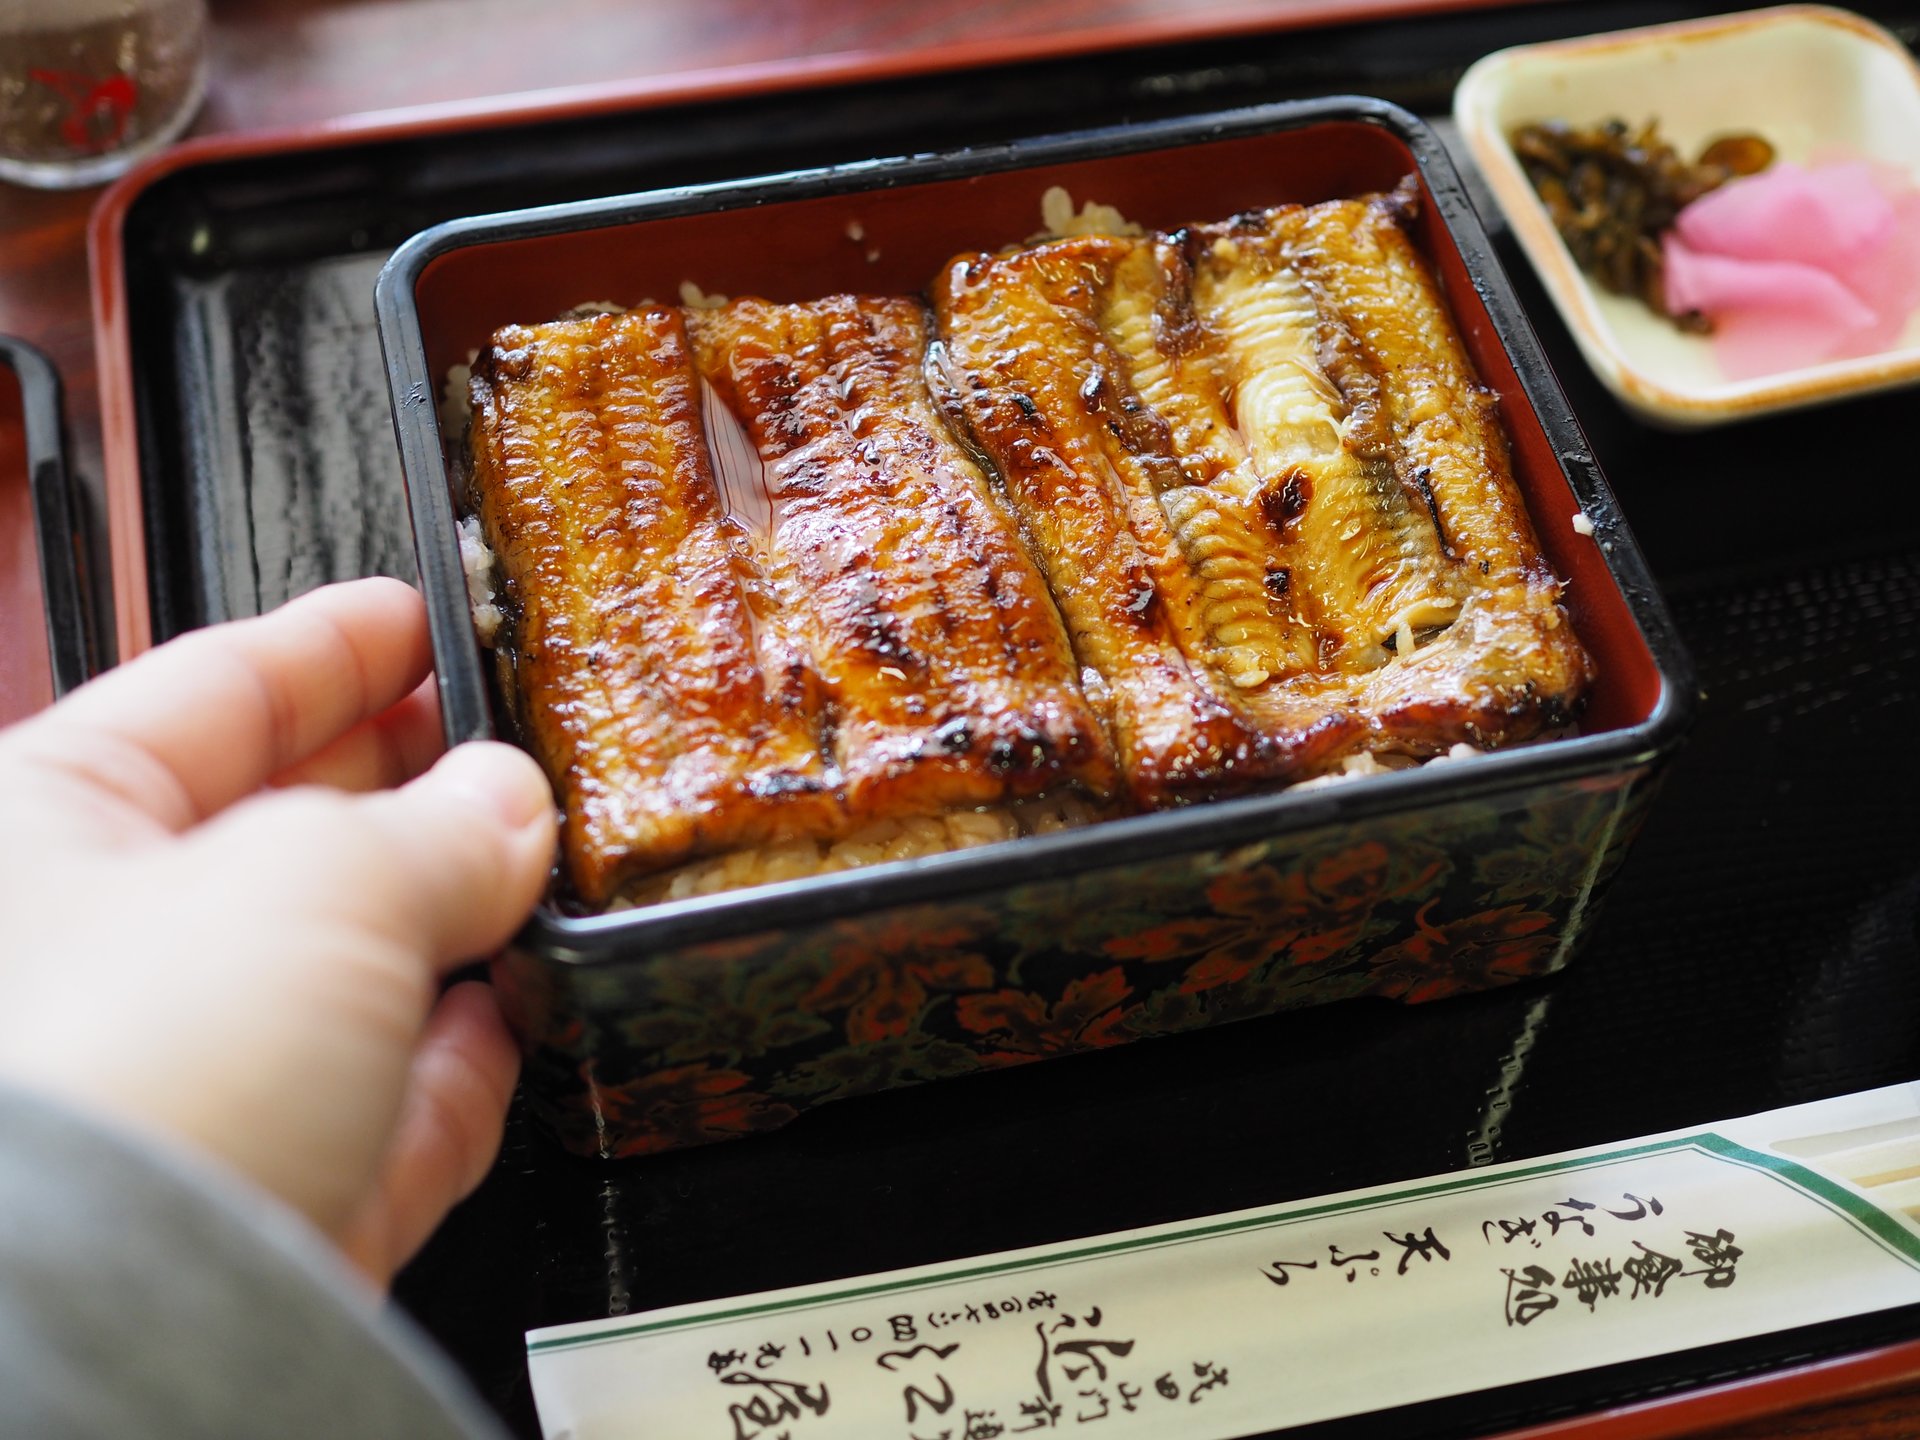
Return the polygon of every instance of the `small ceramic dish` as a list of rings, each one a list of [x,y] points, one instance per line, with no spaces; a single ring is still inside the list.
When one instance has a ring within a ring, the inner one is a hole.
[[[1920,173],[1920,67],[1899,40],[1871,22],[1843,10],[1802,4],[1509,49],[1484,57],[1468,71],[1455,92],[1454,117],[1473,157],[1588,363],[1623,402],[1646,420],[1672,427],[1702,427],[1920,382],[1920,314],[1892,349],[1740,381],[1725,379],[1706,338],[1683,333],[1637,301],[1607,293],[1588,279],[1563,244],[1508,143],[1508,136],[1521,124],[1557,118],[1575,124],[1656,119],[1663,137],[1689,156],[1715,135],[1754,129],[1773,143],[1780,159],[1803,163],[1838,149]]]

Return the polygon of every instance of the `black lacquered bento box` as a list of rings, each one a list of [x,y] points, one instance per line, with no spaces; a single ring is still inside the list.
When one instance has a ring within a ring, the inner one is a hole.
[[[63,432],[60,387],[53,366],[39,351],[12,337],[0,336],[0,687],[0,725],[26,717],[85,681],[92,665],[92,632],[81,582]]]
[[[1385,191],[1415,172],[1423,193],[1416,230],[1484,383],[1498,394],[1518,480],[1598,675],[1578,735],[1396,773],[1100,823],[1081,830],[586,918],[543,906],[495,967],[496,984],[527,1049],[530,1105],[571,1150],[604,1156],[637,1154],[770,1130],[817,1103],[1362,995],[1421,1001],[1550,973],[1580,945],[1687,724],[1693,683],[1644,564],[1438,142],[1416,119],[1383,102],[1354,99],[1287,105],[452,222],[422,234],[396,253],[379,281],[379,314],[450,743],[496,734],[487,670],[471,623],[437,398],[447,375],[501,325],[547,319],[585,301],[673,295],[689,277],[709,291],[795,301],[838,291],[913,294],[957,250],[998,247],[1035,229],[1042,192],[1056,184],[1160,228],[1264,206]]]

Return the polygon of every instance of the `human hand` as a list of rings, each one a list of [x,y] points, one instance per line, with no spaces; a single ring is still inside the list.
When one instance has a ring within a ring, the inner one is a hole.
[[[221,1159],[309,1217],[381,1285],[484,1174],[497,1150],[518,1061],[488,987],[465,983],[435,999],[444,973],[501,945],[538,900],[555,844],[552,795],[536,764],[505,744],[465,744],[443,756],[422,601],[397,580],[367,580],[321,589],[263,617],[191,633],[117,669],[0,736],[0,928],[0,1077]]]

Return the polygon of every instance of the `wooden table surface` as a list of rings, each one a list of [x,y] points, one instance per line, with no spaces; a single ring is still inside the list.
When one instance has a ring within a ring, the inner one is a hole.
[[[1117,30],[1147,27],[1174,33],[1256,23],[1284,4],[1295,18],[1404,11],[1409,0],[979,0],[966,7],[888,5],[875,0],[426,0],[212,0],[211,70],[207,100],[192,135],[229,134],[288,129],[348,115],[558,88],[612,83],[805,57],[887,55],[1019,39],[1037,48],[1098,45]],[[98,483],[102,463],[84,231],[97,191],[35,192],[0,184],[0,332],[25,338],[50,355],[64,379],[74,470],[85,482]]]
[[[1039,51],[1104,46],[1121,28],[1174,33],[1215,31],[1270,21],[1282,5],[1294,20],[1371,14],[1386,24],[1407,0],[978,0],[966,7],[888,5],[876,0],[478,0],[214,0],[209,95],[193,134],[242,133],[286,129],[347,115],[552,88],[609,83],[805,57],[907,54],[933,48],[966,50],[1011,38]],[[24,338],[51,356],[64,381],[73,468],[83,483],[98,485],[101,445],[86,249],[86,223],[98,191],[36,192],[0,185],[0,331]],[[1920,1435],[1920,1386],[1900,1379],[1910,1365],[1856,1366],[1847,1399],[1733,1426],[1702,1427],[1699,1413],[1621,1414],[1598,1429],[1620,1436],[1693,1435],[1745,1440],[1775,1437],[1907,1440]],[[1555,1425],[1533,1433],[1543,1437],[1570,1433]]]

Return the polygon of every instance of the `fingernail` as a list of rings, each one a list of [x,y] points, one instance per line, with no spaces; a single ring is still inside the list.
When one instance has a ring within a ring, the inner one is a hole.
[[[459,745],[442,757],[430,773],[437,784],[468,795],[493,812],[512,829],[523,829],[552,811],[554,802],[547,782],[531,758],[504,743],[477,741]]]

